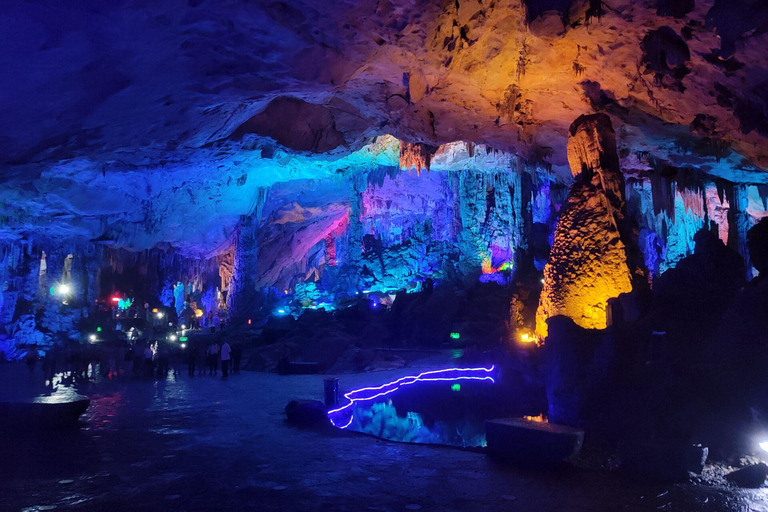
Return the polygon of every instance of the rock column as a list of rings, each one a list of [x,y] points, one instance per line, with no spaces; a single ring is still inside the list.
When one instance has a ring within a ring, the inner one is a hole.
[[[544,284],[537,313],[536,334],[544,339],[547,333],[546,320],[558,314],[571,318],[580,327],[599,329],[606,327],[607,300],[632,290],[632,276],[621,231],[625,214],[624,179],[620,170],[614,133],[609,116],[603,114],[581,115],[570,127],[567,154],[572,173],[576,180],[560,213],[549,260],[544,269]]]
[[[255,307],[257,262],[256,225],[252,216],[242,216],[236,232],[234,251],[234,260],[227,298],[227,305],[231,321],[237,322],[243,322]]]

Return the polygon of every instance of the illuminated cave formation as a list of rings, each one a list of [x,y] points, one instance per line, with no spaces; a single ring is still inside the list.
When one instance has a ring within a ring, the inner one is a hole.
[[[341,404],[290,402],[318,413],[320,423],[405,441],[441,442],[493,452],[493,440],[485,445],[485,419],[503,436],[523,425],[530,435],[571,433],[580,446],[583,428],[600,467],[574,481],[602,480],[575,495],[574,510],[620,510],[609,491],[588,505],[578,501],[596,489],[636,489],[601,477],[617,460],[602,449],[642,456],[648,443],[678,462],[709,447],[721,466],[705,472],[719,489],[702,498],[684,484],[643,502],[649,509],[700,505],[719,511],[745,504],[720,476],[768,444],[768,0],[14,0],[0,8],[0,363],[0,407],[0,431],[5,415],[3,392],[35,381],[45,360],[47,394],[76,389],[92,395],[92,408],[66,451],[25,439],[20,456],[64,456],[67,461],[41,464],[43,479],[0,478],[0,495],[14,511],[84,505],[98,511],[125,499],[144,511],[160,487],[104,490],[94,475],[110,473],[118,481],[162,486],[159,451],[178,453],[180,490],[167,498],[187,509],[208,480],[239,491],[215,506],[202,499],[199,509],[290,509],[277,496],[289,496],[306,509],[355,509],[333,493],[365,503],[370,484],[386,509],[418,508],[476,510],[502,506],[463,499],[510,483],[493,465],[475,466],[488,486],[405,498],[391,489],[413,490],[411,474],[463,486],[463,479],[443,478],[481,453],[444,454],[359,486],[343,462],[368,456],[365,438],[316,436],[275,422],[284,394],[320,398],[325,375],[336,376]],[[192,474],[202,453],[172,448],[178,437],[210,445],[222,472]],[[215,375],[226,343],[242,364],[237,378],[202,380],[200,365]],[[557,475],[520,490],[520,504],[541,503],[536,494],[559,484]],[[114,424],[131,425],[131,450],[113,453]],[[376,444],[386,466],[408,465],[410,459]],[[290,486],[277,485],[280,471],[244,472],[266,460],[281,468]],[[254,440],[232,451],[211,445],[228,437]],[[325,482],[312,470],[335,475],[321,496],[305,482]],[[71,463],[71,453],[94,453],[85,473]],[[207,420],[189,421],[198,406]]]
[[[201,324],[260,325],[278,309],[293,317],[315,309],[345,310],[361,298],[394,312],[397,335],[441,344],[441,336],[462,329],[484,347],[545,340],[547,319],[562,314],[584,328],[605,329],[610,300],[630,292],[644,294],[694,252],[696,233],[709,230],[744,259],[747,282],[760,273],[750,260],[746,235],[768,210],[766,121],[765,8],[747,3],[651,2],[534,2],[381,4],[367,0],[350,4],[308,2],[256,5],[245,14],[236,5],[205,2],[102,5],[99,14],[80,5],[17,4],[0,16],[12,42],[2,89],[6,113],[0,120],[0,154],[4,183],[2,194],[0,338],[6,358],[20,358],[30,341],[49,346],[57,340],[74,340],[93,306],[133,297],[141,307],[201,310]],[[480,325],[483,308],[477,294],[494,295],[494,328]],[[442,320],[411,329],[407,324],[438,311]],[[63,283],[71,288],[64,312],[58,290]],[[89,49],[77,41],[102,41]],[[100,16],[112,20],[108,34]]]
[[[626,225],[625,185],[618,158],[614,131],[609,117],[601,113],[589,116],[581,116],[570,126],[568,144],[568,159],[575,182],[560,212],[548,263],[544,270],[544,283],[536,320],[536,334],[543,338],[547,335],[546,320],[556,315],[565,315],[584,328],[599,329],[607,327],[606,310],[608,300],[632,290],[632,274],[628,257]]]

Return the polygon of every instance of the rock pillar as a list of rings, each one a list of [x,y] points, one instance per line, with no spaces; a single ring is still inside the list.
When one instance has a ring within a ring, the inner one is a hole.
[[[231,321],[240,322],[245,320],[255,307],[256,291],[257,258],[256,229],[257,225],[252,216],[242,216],[236,231],[234,250],[234,259],[227,297],[227,306]]]
[[[632,290],[632,275],[621,231],[625,214],[624,179],[620,170],[614,133],[609,116],[603,114],[582,115],[570,126],[567,153],[572,173],[576,180],[560,213],[548,262],[544,270],[544,283],[536,319],[536,334],[543,338],[547,333],[546,319],[563,314],[581,327],[600,329],[606,327],[607,300]]]

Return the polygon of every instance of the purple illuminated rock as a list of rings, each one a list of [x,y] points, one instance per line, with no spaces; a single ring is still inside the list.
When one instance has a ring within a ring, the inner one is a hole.
[[[580,450],[583,442],[584,430],[561,425],[532,421],[520,418],[503,418],[486,421],[485,426],[488,455],[498,460],[519,464],[543,466],[549,466],[575,456]]]

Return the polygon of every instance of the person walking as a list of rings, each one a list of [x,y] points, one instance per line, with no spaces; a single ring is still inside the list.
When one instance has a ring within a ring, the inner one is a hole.
[[[222,378],[225,379],[228,377],[230,358],[231,358],[231,348],[228,342],[225,340],[221,347],[220,354],[221,354],[221,358]]]

